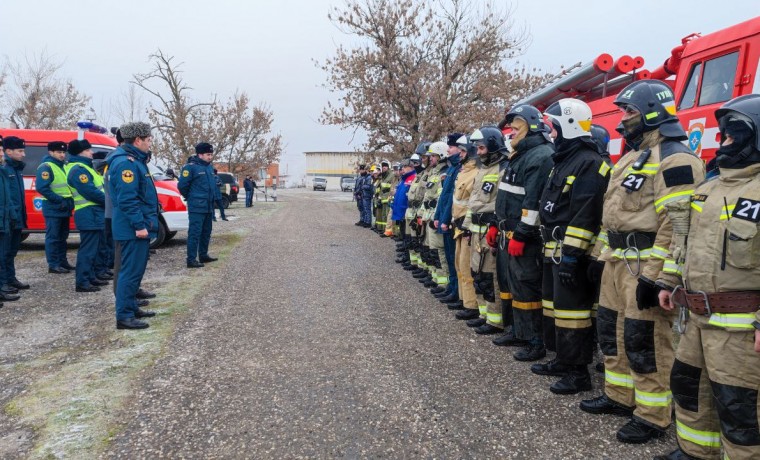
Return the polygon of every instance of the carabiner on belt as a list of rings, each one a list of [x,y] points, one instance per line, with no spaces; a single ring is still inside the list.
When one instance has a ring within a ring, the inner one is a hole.
[[[502,220],[497,223],[498,236],[498,246],[501,251],[502,251],[506,250],[507,244],[506,242],[505,231],[503,228],[503,224],[505,224],[506,220]]]
[[[626,240],[627,248],[623,250],[622,254],[626,267],[630,274],[634,277],[638,277],[640,273],[641,269],[641,257],[639,248],[636,246],[635,233],[632,232],[627,235]],[[628,257],[628,251],[633,251],[635,255],[636,263],[636,271],[632,270]]]
[[[555,242],[555,246],[552,250],[550,259],[555,265],[559,265],[561,262],[561,258],[563,242],[557,235],[557,233],[560,228],[561,227],[557,226],[552,230],[552,238]]]
[[[682,335],[686,332],[687,325],[689,316],[689,311],[686,305],[679,305],[679,312],[678,317],[675,323],[675,327],[677,332]],[[678,291],[684,289],[684,287],[678,284],[673,290],[671,294],[671,304],[674,304],[673,299]]]

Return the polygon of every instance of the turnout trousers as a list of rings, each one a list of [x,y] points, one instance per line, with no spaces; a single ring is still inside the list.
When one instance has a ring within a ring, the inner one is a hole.
[[[514,326],[513,317],[513,296],[509,284],[509,256],[505,249],[498,248],[496,251],[496,272],[499,296],[499,306],[502,312],[502,322],[504,326]],[[503,244],[503,237],[501,234],[499,237],[500,244]]]
[[[53,268],[60,267],[66,260],[67,240],[69,233],[70,217],[44,217],[46,230],[45,237],[45,254],[49,268]]]
[[[570,365],[587,365],[592,362],[593,348],[593,331],[591,319],[591,313],[594,295],[593,288],[585,276],[587,262],[579,261],[578,267],[577,286],[570,288],[566,287],[560,283],[558,272],[559,266],[545,258],[543,268],[543,277],[542,302],[544,306],[544,314],[548,310],[552,312],[554,336],[553,342],[546,341],[546,347],[553,345],[557,354],[557,358],[560,363]],[[551,303],[546,302],[551,298]]]
[[[429,248],[431,265],[430,272],[433,279],[439,286],[447,288],[449,283],[449,266],[444,251],[444,238],[443,234],[437,232],[433,229],[428,228],[426,233],[427,243]]]
[[[198,257],[202,258],[208,256],[208,250],[212,228],[212,213],[188,213],[189,217],[189,226],[187,242],[187,262],[195,261]]]
[[[466,309],[471,309],[475,310],[479,309],[478,301],[476,297],[472,272],[470,267],[471,253],[471,247],[468,239],[461,235],[455,239],[456,246],[455,261],[455,265],[458,281],[458,291],[459,297],[462,301]]]
[[[485,317],[487,324],[503,329],[503,320],[501,303],[497,304],[495,298],[496,294],[499,290],[496,272],[497,268],[496,263],[496,257],[490,247],[486,244],[485,237],[483,233],[472,232],[471,239],[471,244],[472,250],[471,254],[470,267],[472,271],[474,282],[480,288],[476,290],[481,317]]]
[[[760,385],[760,355],[754,351],[754,328],[743,330],[728,330],[709,325],[707,317],[691,315],[685,333],[681,337],[670,378],[675,403],[677,440],[681,449],[688,454],[702,459],[760,459],[760,436],[758,416],[758,389]],[[725,454],[721,458],[721,445]]]
[[[663,429],[670,425],[672,408],[671,404],[670,377],[674,356],[672,328],[674,315],[656,306],[643,310],[637,309],[636,294],[638,279],[629,273],[624,260],[606,262],[603,273],[597,318],[597,337],[604,357],[605,371],[605,393],[608,398],[624,406],[635,407],[634,416],[645,424]]]
[[[526,340],[534,344],[543,344],[542,327],[542,279],[543,269],[542,262],[543,254],[542,243],[538,241],[526,242],[523,256],[515,257],[510,255],[505,251],[501,251],[506,255],[508,268],[507,273],[508,290],[512,297],[512,305],[513,325],[515,336],[519,339]]]
[[[150,240],[146,239],[115,240],[116,251],[115,256],[115,269],[116,273],[115,292],[116,320],[125,320],[134,317],[138,307],[136,296],[146,269],[149,256]]]

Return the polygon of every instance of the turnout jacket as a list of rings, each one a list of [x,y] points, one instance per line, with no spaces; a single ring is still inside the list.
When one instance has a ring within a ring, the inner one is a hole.
[[[629,152],[622,157],[613,168],[604,203],[604,214],[598,240],[601,251],[600,260],[607,261],[636,258],[636,252],[625,249],[636,240],[640,262],[639,275],[651,281],[656,280],[666,260],[671,258],[669,251],[673,232],[671,223],[667,215],[666,204],[678,201],[689,201],[697,184],[704,180],[704,166],[701,160],[680,142],[659,137],[658,130],[647,134],[640,150]],[[627,236],[636,231],[640,236]]]
[[[181,170],[178,186],[179,191],[187,202],[188,212],[197,213],[212,213],[219,188],[217,184],[217,178],[213,173],[213,168],[209,162],[205,162],[196,155],[192,155],[188,160]]]
[[[381,205],[385,205],[389,203],[391,196],[391,190],[393,185],[394,179],[394,175],[390,169],[385,172],[386,173],[381,173],[379,177],[378,197]]]
[[[431,221],[438,203],[438,199],[442,191],[442,183],[445,178],[445,170],[448,166],[444,161],[431,168],[427,178],[427,182],[424,185],[424,193],[422,199],[422,206],[418,208],[417,216],[422,218],[425,221]]]
[[[674,274],[657,281],[659,285],[663,280],[669,285],[680,284],[692,292],[702,291],[708,293],[755,290],[760,290],[760,164],[754,164],[741,169],[731,169],[721,168],[719,175],[699,185],[691,196],[690,226],[684,267]],[[707,324],[730,330],[753,330],[752,322],[760,319],[760,312],[748,313],[711,314]]]
[[[428,167],[418,172],[414,181],[409,188],[408,193],[407,191],[408,205],[405,218],[412,220],[416,219],[418,208],[422,207],[422,202],[425,190],[425,185],[427,182],[430,171]]]
[[[475,177],[478,173],[479,169],[474,158],[470,158],[462,163],[462,166],[455,182],[452,203],[452,222],[461,230],[465,229],[463,223],[468,210],[469,199],[472,193]]]
[[[600,226],[602,215],[602,204],[609,176],[610,167],[605,163],[590,139],[579,138],[563,142],[560,149],[552,155],[554,164],[541,197],[539,214],[541,223],[544,228],[544,236],[545,254],[554,251],[558,243],[562,248],[561,253],[566,256],[581,257],[586,254]]]
[[[510,157],[509,165],[503,171],[496,199],[496,215],[500,222],[500,230],[513,233],[511,238],[524,242],[539,239],[539,202],[545,185],[553,165],[552,155],[554,151],[551,143],[545,139],[542,134],[529,136],[519,141],[514,152]]]
[[[468,210],[465,216],[463,226],[473,233],[482,234],[486,233],[490,225],[495,225],[497,220],[495,213],[495,208],[500,168],[500,164],[499,160],[504,157],[498,157],[490,165],[482,164],[474,178],[472,190],[468,202]]]

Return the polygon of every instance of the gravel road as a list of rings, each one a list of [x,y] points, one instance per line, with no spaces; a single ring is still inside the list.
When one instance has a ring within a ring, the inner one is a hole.
[[[302,191],[280,193],[279,210],[253,228],[222,271],[223,280],[197,298],[190,317],[178,327],[165,355],[156,362],[124,416],[128,427],[114,440],[107,455],[114,458],[580,458],[640,459],[669,450],[674,444],[673,435],[644,447],[618,444],[613,435],[624,420],[610,416],[593,417],[577,410],[578,401],[597,392],[571,397],[558,397],[547,391],[552,379],[532,376],[526,364],[514,362],[509,353],[471,332],[393,261],[393,243],[353,224],[357,215],[347,193]]]
[[[19,277],[33,286],[23,299],[0,309],[0,433],[0,457],[7,458],[384,458],[640,459],[671,450],[675,443],[672,428],[665,438],[644,446],[627,446],[615,441],[615,432],[625,420],[610,416],[590,416],[576,408],[581,399],[598,395],[603,382],[595,375],[595,392],[560,398],[547,390],[553,378],[533,376],[527,364],[512,360],[511,350],[493,346],[488,338],[478,337],[394,262],[394,243],[353,225],[358,216],[349,192],[280,191],[277,202],[230,210],[236,219],[215,226],[211,253],[224,255],[217,265],[203,270],[184,269],[184,235],[180,234],[152,257],[144,286],[160,294],[153,306],[160,314],[151,320],[150,341],[143,331],[115,331],[111,291],[82,295],[73,294],[73,277],[46,274],[41,236],[30,237],[21,254]],[[90,392],[97,405],[77,406]],[[136,368],[130,370],[129,353],[135,353]]]

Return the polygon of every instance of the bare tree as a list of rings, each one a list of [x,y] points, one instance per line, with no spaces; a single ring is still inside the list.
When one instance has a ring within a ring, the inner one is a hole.
[[[320,118],[321,123],[368,131],[366,150],[386,152],[397,158],[410,152],[419,141],[437,139],[451,131],[470,131],[483,123],[499,121],[505,107],[542,83],[545,77],[517,66],[516,58],[527,43],[527,34],[513,27],[510,10],[499,10],[491,3],[484,4],[473,0],[442,0],[435,2],[420,0],[348,0],[344,8],[333,8],[328,17],[342,32],[359,38],[363,44],[352,48],[339,46],[334,56],[318,64],[328,74],[326,86],[330,91],[339,95],[340,104],[327,103]]]
[[[62,66],[44,52],[31,57],[26,56],[24,61],[7,62],[8,87],[4,95],[5,100],[3,117],[19,128],[58,129],[72,129],[76,122],[81,119],[91,99],[77,90],[70,79],[63,78],[58,75]]]
[[[138,121],[144,118],[147,112],[142,93],[138,89],[135,85],[130,84],[126,91],[122,92],[116,100],[110,102],[110,110],[115,122],[120,125],[127,122]]]
[[[173,167],[180,168],[193,152],[194,145],[201,140],[215,144],[217,162],[225,163],[230,172],[248,172],[278,160],[282,150],[281,136],[272,134],[273,113],[267,106],[261,105],[251,108],[250,98],[244,93],[236,93],[226,104],[219,103],[214,95],[209,102],[196,101],[191,96],[191,87],[186,84],[182,76],[181,63],[176,63],[174,58],[159,50],[149,58],[154,68],[149,73],[133,75],[133,84],[149,93],[155,100],[148,107],[148,117],[155,130],[153,150],[155,156],[164,159]]]

